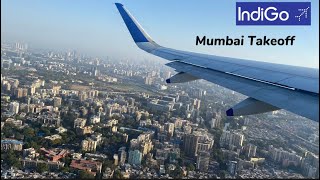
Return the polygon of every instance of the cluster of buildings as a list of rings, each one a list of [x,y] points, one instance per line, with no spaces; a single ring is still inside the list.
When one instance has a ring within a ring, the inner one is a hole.
[[[12,168],[8,170],[1,171],[1,179],[10,179],[8,178],[15,179],[75,179],[77,176],[77,174],[69,172],[46,172],[40,173],[36,172],[32,172],[28,170],[20,170]]]
[[[267,178],[278,177],[300,177],[299,175],[275,170],[271,168],[261,168],[268,162],[279,164],[283,167],[295,166],[301,168],[304,177],[315,178],[319,177],[319,159],[317,155],[309,152],[302,156],[278,148],[270,147],[265,156],[257,151],[262,149],[250,141],[256,138],[264,138],[264,132],[257,132],[244,126],[240,129],[235,130],[228,128],[228,123],[224,128],[220,138],[214,137],[211,130],[220,130],[224,124],[225,118],[218,106],[225,107],[228,102],[224,102],[225,90],[217,92],[203,90],[205,86],[198,82],[188,84],[183,88],[176,86],[171,87],[164,85],[165,79],[170,78],[171,70],[159,70],[158,65],[136,65],[128,63],[111,63],[101,64],[99,59],[90,60],[72,51],[63,54],[50,52],[44,55],[35,57],[30,55],[33,61],[26,61],[21,53],[25,50],[24,46],[17,45],[15,55],[5,54],[5,58],[11,60],[7,62],[1,59],[2,63],[11,65],[15,67],[27,65],[26,70],[31,73],[20,79],[14,76],[1,76],[1,99],[4,121],[1,122],[1,130],[8,122],[21,129],[28,126],[28,122],[38,122],[43,127],[53,129],[45,136],[36,135],[52,142],[49,146],[55,144],[55,147],[36,149],[32,147],[23,149],[24,142],[13,139],[1,139],[1,151],[15,150],[22,153],[22,157],[19,161],[24,169],[35,169],[43,164],[47,166],[49,173],[46,177],[57,177],[74,178],[78,171],[85,171],[94,176],[100,175],[104,178],[113,178],[120,173],[122,178],[172,178],[177,171],[185,178],[217,178],[220,170],[219,164],[212,157],[215,150],[214,145],[220,148],[228,178],[243,177],[263,177]],[[122,83],[122,81],[138,82],[144,87],[152,89],[153,93],[108,90],[95,84],[105,83],[112,84]],[[63,81],[54,81],[35,75],[37,69],[66,74],[73,78]],[[121,144],[107,144],[106,139],[102,133],[97,133],[103,128],[107,133],[121,138]],[[6,177],[43,177],[38,174],[27,176],[24,171],[9,171],[2,174]],[[68,133],[76,135],[78,141],[67,144],[59,143]],[[66,167],[75,173],[63,174],[55,173]],[[90,83],[78,78],[79,74],[89,76]],[[113,165],[103,168],[104,162],[112,160]],[[74,67],[63,61],[76,62],[79,66]],[[241,123],[250,126],[250,117]],[[187,168],[185,164],[194,165],[194,170]],[[313,142],[319,137],[314,136],[308,138]],[[71,114],[72,119],[63,118]],[[123,123],[130,121],[130,127]],[[106,156],[105,149],[111,152]],[[67,157],[71,162],[65,163]],[[68,89],[64,87],[73,87]]]

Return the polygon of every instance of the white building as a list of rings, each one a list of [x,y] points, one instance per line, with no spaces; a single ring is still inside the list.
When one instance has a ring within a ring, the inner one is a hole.
[[[91,124],[95,124],[100,122],[100,117],[95,115],[90,118],[90,122]]]
[[[12,102],[10,103],[10,107],[9,111],[14,114],[18,114],[19,112],[19,103],[17,102]]]

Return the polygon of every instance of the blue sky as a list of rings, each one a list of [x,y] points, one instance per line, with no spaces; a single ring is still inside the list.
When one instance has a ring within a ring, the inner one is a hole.
[[[182,50],[232,57],[237,57],[241,58],[285,64],[318,68],[319,64],[319,0],[312,0],[312,26],[235,26],[235,0],[199,0],[195,1],[173,0],[118,0],[125,6],[154,40],[161,45]],[[30,47],[56,49],[73,49],[93,55],[108,56],[112,58],[139,59],[144,58],[159,59],[137,48],[133,41],[116,8],[113,1],[101,0],[79,0],[75,1],[61,0],[2,0],[1,5],[1,35],[3,40],[27,42]],[[222,38],[228,35],[234,38],[251,35],[262,36],[266,35],[271,38],[284,38],[289,35],[296,35],[296,40],[294,46],[239,46],[195,46],[195,40],[197,35],[201,36],[205,35],[210,38]]]

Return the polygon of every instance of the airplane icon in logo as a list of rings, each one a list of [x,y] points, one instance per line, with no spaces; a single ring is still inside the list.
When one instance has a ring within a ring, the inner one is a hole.
[[[301,21],[301,17],[304,15],[305,18],[308,18],[308,10],[310,7],[303,9],[298,9],[299,12],[301,12],[300,15],[294,17],[297,18],[298,18],[299,21]]]

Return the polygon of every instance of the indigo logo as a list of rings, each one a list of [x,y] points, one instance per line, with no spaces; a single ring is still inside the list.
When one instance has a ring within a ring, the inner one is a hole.
[[[236,2],[236,25],[311,25],[311,2]]]

